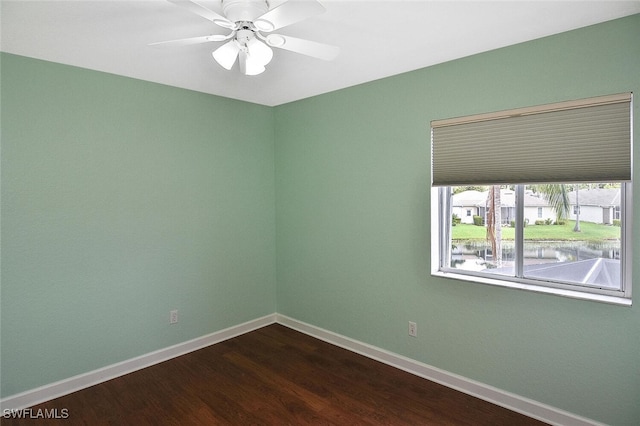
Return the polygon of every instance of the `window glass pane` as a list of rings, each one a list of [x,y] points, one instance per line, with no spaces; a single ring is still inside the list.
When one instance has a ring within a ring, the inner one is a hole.
[[[622,290],[621,279],[621,238],[622,232],[620,216],[622,195],[622,185],[618,183],[585,183],[575,184],[524,185],[523,210],[523,253],[516,253],[516,202],[516,185],[476,186],[463,186],[451,187],[451,214],[446,224],[446,234],[450,236],[448,267],[462,271],[516,277],[516,264],[520,258],[523,278],[613,290]]]
[[[450,248],[449,267],[466,271],[487,272],[504,275],[514,275],[514,262],[515,258],[514,247],[515,201],[515,191],[508,186],[459,186],[451,188],[451,216],[447,224],[451,243]],[[491,223],[491,195],[493,191],[496,205],[501,207],[495,211],[498,213],[497,220],[500,225],[496,227],[496,233],[494,238],[487,234],[487,223]],[[470,210],[473,214],[469,216],[465,212]]]
[[[535,185],[525,186],[524,209],[524,240],[523,273],[524,277],[540,279],[615,290],[621,290],[621,268],[620,259],[621,237],[621,226],[619,215],[621,204],[621,183],[560,184]],[[540,207],[544,210],[543,218],[537,220],[537,212]]]

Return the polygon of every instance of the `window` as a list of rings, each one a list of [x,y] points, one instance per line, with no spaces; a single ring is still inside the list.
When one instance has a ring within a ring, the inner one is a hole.
[[[467,214],[466,212],[467,217],[471,217],[472,216],[471,214],[471,210],[469,209],[467,209]]]
[[[562,103],[432,122],[432,273],[440,276],[627,305],[631,305],[631,236],[626,223],[631,223],[631,159],[632,95],[628,93]],[[452,207],[473,199],[484,220],[456,224],[452,222]]]

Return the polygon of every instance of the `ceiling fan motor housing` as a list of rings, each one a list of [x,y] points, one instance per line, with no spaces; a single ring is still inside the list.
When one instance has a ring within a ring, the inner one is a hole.
[[[255,37],[254,32],[248,29],[243,28],[237,31],[235,39],[241,46],[246,46],[249,41]]]
[[[248,21],[252,22],[257,18],[269,11],[269,5],[267,0],[222,0],[222,6],[224,14],[231,22]]]

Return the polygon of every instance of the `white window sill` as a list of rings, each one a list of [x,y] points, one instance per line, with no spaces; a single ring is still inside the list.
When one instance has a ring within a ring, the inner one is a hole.
[[[604,295],[584,292],[564,289],[555,288],[509,281],[493,279],[486,277],[473,276],[440,271],[432,271],[432,276],[484,284],[535,292],[560,296],[575,299],[585,300],[624,306],[632,306],[632,299],[623,297]]]

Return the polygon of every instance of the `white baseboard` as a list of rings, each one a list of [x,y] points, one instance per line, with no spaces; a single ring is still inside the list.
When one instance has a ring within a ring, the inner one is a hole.
[[[420,362],[382,349],[291,318],[280,314],[276,314],[276,322],[283,325],[316,338],[389,365],[429,380],[508,409],[553,425],[574,426],[604,426],[603,424],[515,394],[454,374]]]
[[[18,410],[30,407],[159,363],[229,339],[277,322],[282,325],[343,348],[462,392],[553,425],[574,426],[605,426],[600,423],[512,393],[466,378],[382,349],[294,319],[280,314],[276,313],[260,318],[147,354],[14,395],[0,400],[0,410]]]
[[[165,361],[223,341],[268,325],[274,323],[276,319],[276,314],[271,314],[264,317],[253,320],[194,339],[118,363],[27,391],[0,400],[0,413],[7,409],[19,410],[33,406],[112,379]]]

